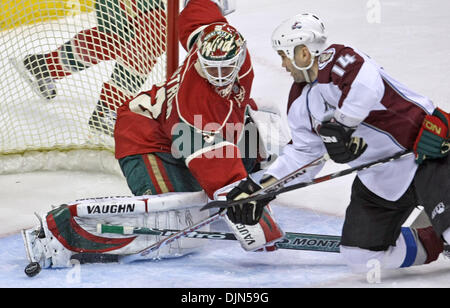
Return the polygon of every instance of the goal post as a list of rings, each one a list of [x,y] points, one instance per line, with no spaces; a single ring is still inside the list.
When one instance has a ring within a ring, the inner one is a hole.
[[[113,157],[114,148],[113,127],[115,112],[122,103],[142,90],[149,90],[152,85],[165,81],[178,67],[178,51],[177,20],[180,7],[179,0],[0,0],[1,7],[0,20],[0,174],[41,170],[90,168],[98,164],[101,170],[117,172],[118,167]],[[95,159],[93,164],[87,163],[84,159]],[[58,164],[55,159],[63,159]]]

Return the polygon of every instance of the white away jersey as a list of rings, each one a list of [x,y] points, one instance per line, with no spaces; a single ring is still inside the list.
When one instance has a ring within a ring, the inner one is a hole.
[[[332,45],[319,56],[319,72],[317,80],[311,84],[294,84],[291,90],[288,108],[288,120],[293,141],[286,146],[278,159],[266,173],[280,178],[321,156],[326,153],[326,149],[317,131],[321,124],[333,117],[339,122],[347,126],[356,128],[353,135],[362,137],[368,145],[367,150],[357,159],[348,164],[353,167],[392,155],[406,149],[412,149],[425,115],[433,113],[435,107],[429,99],[414,92],[392,78],[376,63],[367,56],[350,47],[342,45]],[[404,158],[359,172],[358,176],[367,188],[382,198],[392,201],[398,200],[410,185],[417,169],[413,156]],[[303,181],[313,178],[321,170],[320,166],[297,181]]]

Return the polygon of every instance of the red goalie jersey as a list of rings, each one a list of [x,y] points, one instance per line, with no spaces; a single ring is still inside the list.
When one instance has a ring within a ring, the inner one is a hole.
[[[235,82],[220,88],[211,84],[202,73],[197,53],[199,47],[195,40],[207,25],[213,24],[217,27],[227,27],[227,21],[222,15],[218,7],[212,1],[191,0],[179,17],[180,42],[189,53],[184,62],[164,85],[156,85],[149,91],[141,93],[120,107],[115,129],[116,153],[117,159],[132,155],[158,152],[171,153],[174,157],[183,159],[186,165],[211,199],[217,189],[246,177],[247,172],[243,165],[240,152],[237,145],[243,131],[247,106],[256,109],[254,101],[249,97],[254,76],[248,52]]]

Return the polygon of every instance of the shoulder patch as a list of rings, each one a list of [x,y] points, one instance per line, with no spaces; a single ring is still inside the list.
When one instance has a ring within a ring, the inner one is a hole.
[[[336,52],[337,51],[333,48],[329,48],[331,49],[326,50],[320,54],[318,61],[319,70],[323,69],[327,64],[331,62]]]

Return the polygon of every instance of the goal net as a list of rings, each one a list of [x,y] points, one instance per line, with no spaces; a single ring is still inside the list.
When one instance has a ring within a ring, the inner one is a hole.
[[[125,101],[140,91],[150,89],[153,84],[165,81],[167,75],[174,71],[178,65],[178,44],[175,26],[179,8],[179,0],[1,0],[0,20],[0,174],[47,169],[68,169],[72,168],[89,169],[105,169],[118,167],[113,157],[114,146],[113,131],[116,110]]]

